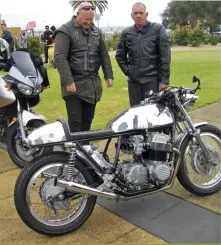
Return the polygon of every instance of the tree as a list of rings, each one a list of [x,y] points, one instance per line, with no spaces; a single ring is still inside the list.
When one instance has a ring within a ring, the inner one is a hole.
[[[95,15],[95,19],[97,22],[98,27],[99,27],[100,15],[101,17],[103,13],[108,7],[108,1],[106,0],[102,1],[104,0],[93,0],[89,1],[85,0],[70,0],[69,2],[70,4],[73,8],[73,10],[76,10],[81,3],[87,1],[85,2],[89,2],[93,5],[99,10],[99,15],[95,9],[96,14]]]
[[[171,27],[173,30],[177,23],[178,24],[182,26],[184,26],[190,24],[194,27],[198,19],[201,23],[205,23],[208,25],[212,25],[221,24],[221,9],[220,2],[218,1],[172,1],[170,2],[169,2],[166,9],[165,10],[161,15],[162,19],[162,23],[165,25],[169,25],[170,29]]]
[[[107,10],[108,6],[108,2],[107,0],[101,1],[103,0],[93,0],[89,1],[85,0],[80,1],[78,0],[70,0],[69,2],[71,6],[72,6],[75,11],[81,3],[87,1],[85,2],[89,2],[93,5],[99,10],[100,14],[101,15],[102,15],[106,8]]]

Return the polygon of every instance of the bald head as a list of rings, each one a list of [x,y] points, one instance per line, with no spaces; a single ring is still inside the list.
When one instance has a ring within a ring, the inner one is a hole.
[[[91,6],[93,10],[93,5],[89,2],[82,2],[78,7],[77,12],[81,11],[86,9],[86,10],[91,8]]]
[[[95,14],[95,9],[93,5],[91,3],[87,2],[84,2],[80,4],[77,10],[77,14],[76,19],[77,23],[83,27],[85,29],[87,29],[91,27],[92,25]]]

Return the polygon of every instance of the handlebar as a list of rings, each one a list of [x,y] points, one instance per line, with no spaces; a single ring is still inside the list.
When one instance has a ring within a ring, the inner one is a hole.
[[[169,89],[164,91],[160,91],[159,93],[154,93],[147,98],[147,101],[153,101],[156,103],[161,101],[168,100],[174,98],[175,98],[176,93],[178,95],[179,99],[197,99],[198,97],[194,95],[198,89],[201,89],[200,84],[200,79],[195,76],[193,76],[193,80],[192,81],[193,83],[198,82],[198,84],[196,88],[192,88],[174,87],[169,87]],[[191,96],[186,96],[188,95],[193,95]]]

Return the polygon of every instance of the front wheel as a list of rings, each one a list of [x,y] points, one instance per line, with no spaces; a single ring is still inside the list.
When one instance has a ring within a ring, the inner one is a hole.
[[[214,193],[220,190],[221,184],[221,131],[217,128],[211,125],[204,125],[197,128],[200,129],[200,135],[207,148],[210,152],[213,157],[213,161],[214,162],[210,163],[205,160],[203,152],[196,139],[189,135],[185,138],[180,148],[181,150],[181,159],[180,166],[178,172],[177,177],[182,186],[190,192],[197,195],[202,196],[209,195]]]
[[[20,168],[22,168],[31,161],[33,160],[33,156],[26,156],[26,152],[31,148],[28,147],[23,145],[18,123],[14,123],[9,129],[8,135],[7,138],[7,147],[8,153],[12,161]],[[28,123],[26,127],[27,129],[26,131],[27,135],[29,134],[36,129],[46,124],[42,121],[37,120],[33,120]],[[46,146],[48,147],[43,147],[38,149],[34,156],[34,157],[39,156],[43,154],[49,153],[53,151],[53,146]]]
[[[38,233],[51,236],[63,235],[79,228],[89,217],[93,210],[96,203],[96,197],[85,194],[81,194],[67,190],[58,186],[54,186],[55,178],[64,174],[66,170],[65,166],[68,162],[69,153],[59,153],[55,152],[49,155],[37,158],[30,164],[26,166],[19,176],[16,183],[14,195],[15,206],[20,217],[27,226]],[[74,168],[73,181],[86,185],[93,185],[93,177],[90,173],[87,168],[84,168],[84,164],[77,159]]]

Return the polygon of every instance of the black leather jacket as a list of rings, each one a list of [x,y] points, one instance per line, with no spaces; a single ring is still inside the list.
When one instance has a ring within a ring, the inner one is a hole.
[[[125,75],[129,77],[129,82],[145,83],[152,82],[161,82],[169,85],[170,69],[171,56],[170,49],[170,42],[164,26],[156,23],[147,22],[142,30],[137,29],[136,26],[129,27],[122,32],[120,40],[118,44],[116,55],[116,59],[121,69]]]
[[[14,39],[12,33],[10,31],[6,30],[2,35],[2,38],[7,41],[10,47],[11,54],[14,50]]]

